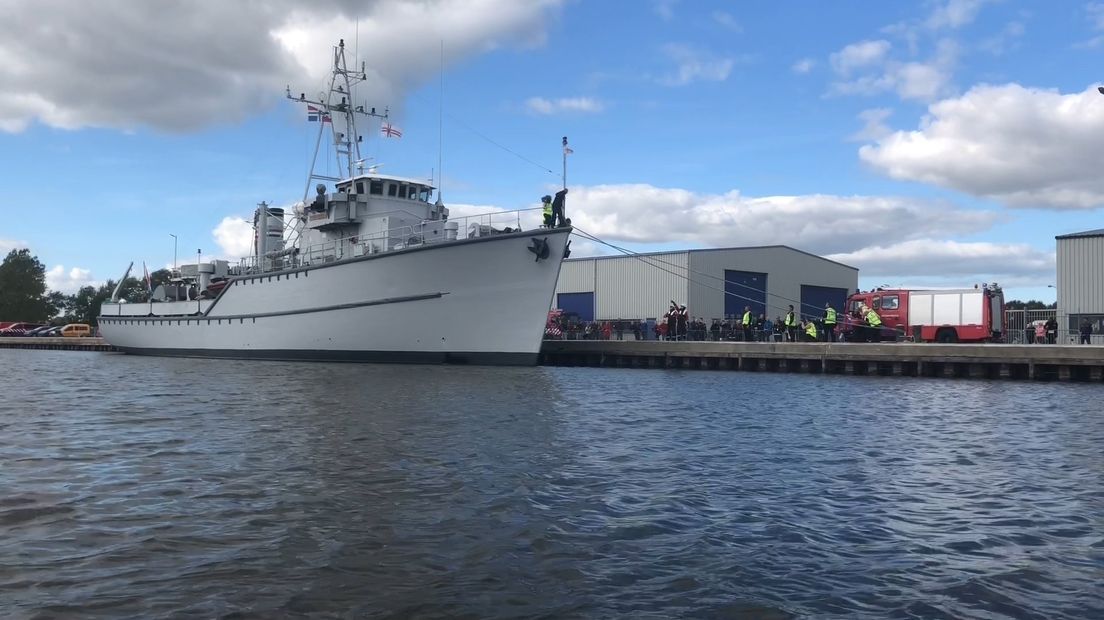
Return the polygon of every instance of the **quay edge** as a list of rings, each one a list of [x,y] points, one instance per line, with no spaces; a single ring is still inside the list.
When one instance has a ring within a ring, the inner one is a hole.
[[[749,343],[745,342],[569,341],[545,340],[541,349],[540,364],[554,366],[594,366],[640,368],[670,368],[859,375],[1104,382],[1104,345],[1081,345],[929,344],[925,343]]]
[[[85,337],[81,338],[63,337],[0,337],[0,348],[17,349],[60,350],[90,351],[111,352],[116,351],[115,347],[109,344],[101,337]]]

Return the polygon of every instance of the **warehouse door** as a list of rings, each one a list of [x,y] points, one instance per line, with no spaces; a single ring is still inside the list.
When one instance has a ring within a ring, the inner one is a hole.
[[[580,293],[561,293],[557,294],[557,308],[565,312],[576,313],[581,321],[594,321],[594,292],[582,292]]]
[[[810,285],[802,285],[801,286],[801,304],[800,315],[821,319],[824,315],[825,304],[829,301],[837,312],[843,312],[848,294],[848,289]]]
[[[725,292],[724,311],[726,316],[742,317],[745,306],[750,306],[754,318],[766,312],[767,273],[763,273],[732,270],[725,270]]]

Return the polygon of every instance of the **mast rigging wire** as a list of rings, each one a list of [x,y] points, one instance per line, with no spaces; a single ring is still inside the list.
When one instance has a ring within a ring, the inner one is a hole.
[[[625,255],[636,259],[660,270],[684,279],[692,283],[747,301],[759,303],[759,300],[733,292],[702,282],[695,280],[688,275],[660,267],[657,263],[698,275],[756,291],[768,296],[792,303],[799,308],[809,307],[813,308],[819,313],[823,312],[823,308],[786,297],[776,293],[772,293],[743,284],[726,280],[722,277],[696,271],[686,267],[665,261],[653,255],[647,255],[629,250],[603,240],[574,225],[574,234],[586,239],[609,247]]]

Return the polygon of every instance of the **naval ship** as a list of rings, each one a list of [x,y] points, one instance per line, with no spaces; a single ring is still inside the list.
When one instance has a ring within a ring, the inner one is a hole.
[[[131,354],[245,359],[535,365],[561,265],[569,250],[570,221],[545,226],[531,210],[452,218],[431,181],[379,173],[377,166],[365,168],[357,120],[391,131],[387,113],[352,103],[354,85],[367,79],[363,64],[358,71],[347,69],[343,40],[334,49],[329,89],[316,97],[293,96],[289,88],[286,96],[319,117],[319,134],[303,200],[284,210],[261,202],[254,213],[253,253],[239,261],[212,260],[179,266],[169,284],[157,287],[148,303],[124,303],[116,293],[100,307],[99,325],[103,337],[120,351]],[[324,132],[336,155],[341,176],[325,176],[315,171]]]

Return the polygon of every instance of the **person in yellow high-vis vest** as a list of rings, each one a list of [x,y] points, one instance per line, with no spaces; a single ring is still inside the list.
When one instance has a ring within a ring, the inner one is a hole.
[[[835,331],[834,331],[837,321],[837,314],[831,303],[827,302],[825,305],[825,315],[824,322],[825,340],[831,342],[835,342]]]
[[[542,210],[544,222],[544,227],[549,228],[553,227],[553,220],[554,216],[553,214],[552,197],[548,195],[542,196]]]
[[[804,323],[804,340],[810,342],[816,342],[818,338],[817,328],[815,322],[810,318]]]
[[[865,313],[865,319],[867,326],[868,342],[880,342],[882,321],[876,311],[869,307],[864,305],[861,310]]]
[[[784,320],[784,324],[786,335],[786,340],[789,342],[795,342],[796,340],[797,320],[795,316],[793,305],[789,305],[787,313]]]
[[[741,324],[743,333],[743,340],[747,342],[751,341],[752,327],[752,317],[750,309],[750,306],[745,306],[745,310],[742,316]]]

